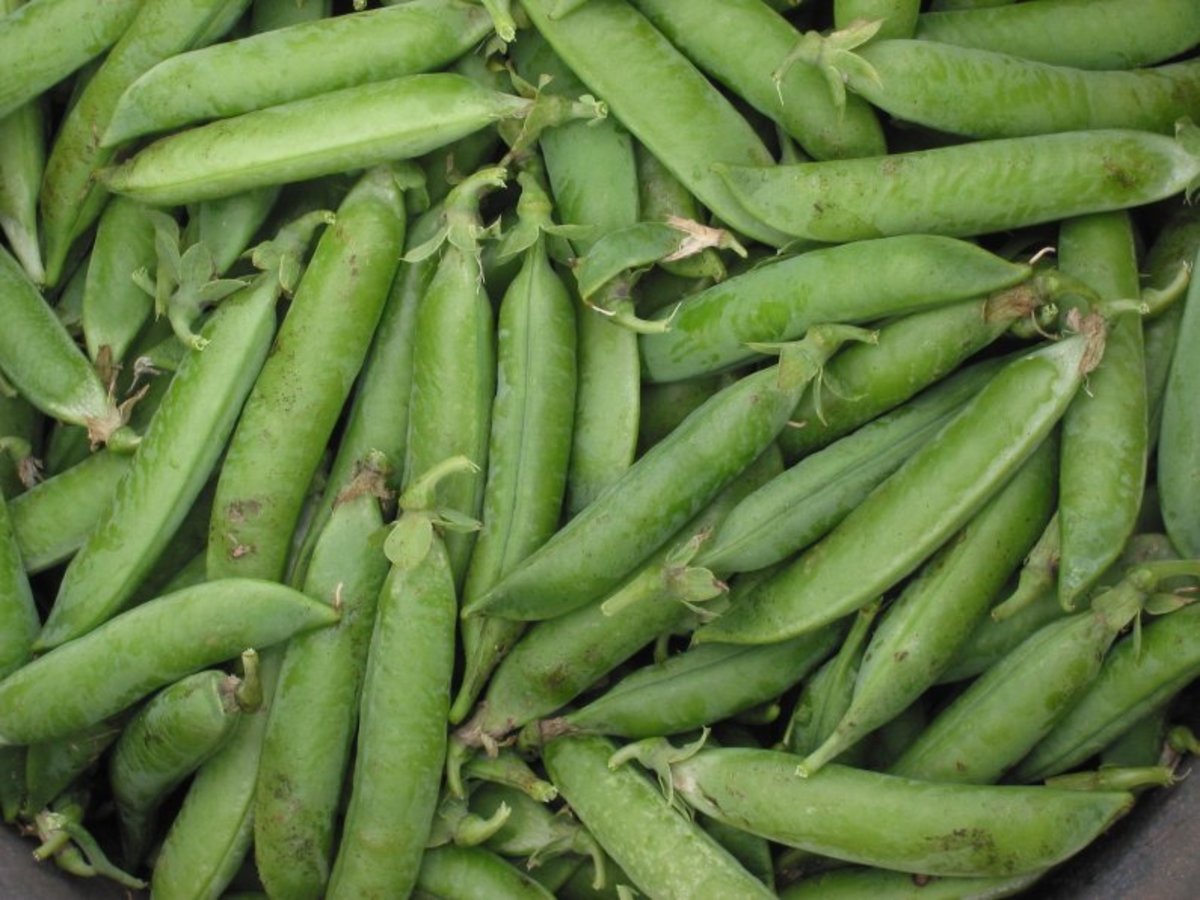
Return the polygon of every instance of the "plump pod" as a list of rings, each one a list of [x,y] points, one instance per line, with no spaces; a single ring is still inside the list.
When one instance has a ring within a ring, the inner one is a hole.
[[[773,894],[693,822],[676,811],[650,781],[629,766],[611,770],[607,762],[617,747],[603,738],[580,736],[556,739],[545,747],[542,754],[551,778],[584,825],[639,889],[651,897],[684,900],[715,900],[729,897],[768,898]]]
[[[37,204],[47,151],[47,141],[44,111],[42,101],[34,99],[0,116],[0,226],[14,255],[34,282],[40,284],[44,279],[38,231]],[[9,14],[24,4],[24,0],[4,0],[0,5],[0,15]]]
[[[540,884],[498,855],[478,847],[443,846],[426,850],[422,857],[416,884],[417,891],[448,900],[468,900],[485,897],[494,900],[551,900],[553,894]]]
[[[205,125],[157,141],[120,166],[105,171],[102,179],[108,189],[154,205],[169,205],[225,196],[255,187],[294,181],[421,155],[500,120],[522,116],[533,101],[492,91],[456,74],[440,73],[404,77],[322,94]]]
[[[1180,141],[1161,135],[1125,130],[1083,131],[979,142],[873,158],[763,167],[727,166],[719,170],[733,193],[749,212],[788,235],[811,240],[841,242],[920,232],[959,236],[984,234],[1064,218],[1146,204],[1193,188],[1200,177],[1200,158],[1196,155],[1192,127],[1185,126]]]
[[[118,198],[109,203],[101,215],[87,269],[83,300],[82,323],[89,358],[97,361],[103,348],[107,347],[112,363],[120,363],[153,310],[153,299],[134,282],[133,274],[140,269],[152,271],[157,263],[154,222],[145,207],[124,198]]]
[[[1200,466],[1196,447],[1200,446],[1200,416],[1197,412],[1196,392],[1200,382],[1200,365],[1190,349],[1200,333],[1200,280],[1194,272],[1179,325],[1178,351],[1173,356],[1162,404],[1162,419],[1157,456],[1159,493],[1166,530],[1179,551],[1189,557],[1200,556]]]
[[[870,869],[847,867],[805,878],[780,891],[780,900],[860,900],[864,897],[872,897],[878,900],[993,900],[1016,895],[1030,887],[1041,877],[1041,873],[995,878],[917,878],[910,874],[882,869]]]
[[[6,501],[0,495],[0,677],[20,667],[30,658],[32,645],[40,624],[31,589],[27,579]]]
[[[0,744],[26,744],[69,735],[116,713],[157,688],[204,667],[233,657],[248,647],[268,647],[297,633],[337,621],[337,612],[283,585],[240,579],[212,581],[159,598],[119,616],[94,631],[39,657],[0,683]],[[80,679],[80,672],[107,671],[104,679]]]
[[[1132,806],[1132,795],[1121,792],[1077,792],[1044,788],[942,785],[830,764],[810,779],[796,777],[794,754],[752,749],[710,749],[677,761],[671,759],[664,741],[643,751],[634,744],[628,754],[657,767],[669,766],[669,778],[677,795],[704,814],[784,844],[844,860],[926,875],[1001,877],[1041,871],[1082,849]]]
[[[679,380],[749,362],[755,356],[748,343],[797,339],[809,326],[822,322],[858,322],[902,314],[983,295],[1018,284],[1029,276],[1029,267],[1007,261],[966,242],[930,235],[906,235],[815,250],[761,265],[714,286],[657,315],[661,319],[671,318],[669,331],[641,336],[639,343],[646,377],[655,382]]]

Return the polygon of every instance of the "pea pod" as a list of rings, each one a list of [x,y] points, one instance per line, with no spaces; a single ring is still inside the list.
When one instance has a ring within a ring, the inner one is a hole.
[[[801,35],[781,16],[769,10],[758,0],[634,0],[633,5],[702,69],[727,86],[763,114],[777,122],[815,159],[847,158],[880,155],[886,152],[882,130],[869,105],[856,98],[838,109],[831,100],[820,72],[813,66],[794,67],[778,85],[772,82],[771,73]],[[902,0],[912,7],[912,0]]]
[[[154,205],[185,203],[229,195],[252,188],[313,178],[317,176],[419,156],[498,121],[525,116],[534,101],[489,90],[457,74],[439,73],[414,75],[329,92],[208,124],[158,140],[119,166],[106,170],[101,178],[108,189]]]
[[[550,201],[531,172],[521,173],[523,222],[539,231],[525,255],[522,267],[502,300],[498,317],[498,376],[492,412],[481,531],[472,553],[464,584],[464,599],[468,602],[485,591],[555,533],[562,508],[572,436],[576,379],[574,302],[550,265],[541,229],[550,226]],[[485,617],[465,620],[462,629],[465,670],[451,712],[452,723],[465,719],[496,664],[519,637],[522,627],[509,621]]]
[[[753,238],[779,247],[785,241],[775,229],[765,227],[736,202],[711,168],[712,161],[764,165],[771,161],[767,150],[744,119],[655,28],[623,0],[594,0],[566,17],[556,19],[551,15],[555,0],[522,0],[522,6],[539,32],[583,82],[611,108],[613,114],[706,206],[730,227]]]
[[[916,878],[910,874],[881,869],[842,868],[807,878],[780,891],[781,900],[852,900],[867,896],[883,900],[991,900],[1016,895],[1028,889],[1041,877],[1041,873],[991,878]]]
[[[697,631],[697,641],[769,642],[784,639],[833,620],[877,597],[906,575],[969,519],[988,497],[995,493],[1053,428],[1103,348],[1103,324],[1096,318],[1082,320],[1083,332],[1011,361],[937,436],[865,500],[825,538],[722,617]]]
[[[640,890],[653,897],[671,898],[770,897],[772,893],[692,821],[679,813],[646,778],[628,767],[612,770],[607,762],[617,747],[601,737],[578,736],[558,739],[545,747],[542,754],[551,777],[581,821]]]
[[[856,21],[882,21],[878,34],[879,39],[908,38],[912,36],[916,28],[921,4],[912,0],[834,0],[834,23],[836,28],[844,29]]]
[[[353,781],[340,845],[329,880],[327,898],[378,896],[407,893],[417,881],[422,854],[431,829],[446,752],[445,722],[449,709],[457,612],[453,571],[441,536],[436,530],[435,490],[440,479],[469,471],[470,462],[457,456],[413,481],[401,500],[402,514],[384,549],[393,565],[380,595],[363,684]]]
[[[640,218],[649,221],[663,222],[674,216],[698,222],[701,216],[698,203],[682,184],[645,147],[635,146],[639,192]],[[718,281],[727,276],[725,266],[715,248],[707,246],[696,254],[675,259],[659,259],[658,264],[664,271],[683,277],[695,278],[710,277]]]
[[[113,146],[143,135],[173,130],[196,122],[224,118],[332,91],[442,68],[485,38],[491,28],[488,16],[478,6],[458,0],[419,0],[392,8],[301,22],[174,56],[161,62],[134,81],[121,96],[103,138],[104,146]]]
[[[606,593],[712,499],[720,489],[761,454],[782,429],[803,388],[817,376],[823,364],[845,340],[869,340],[868,332],[844,326],[818,326],[801,343],[784,347],[780,364],[746,377],[712,397],[661,443],[655,446],[601,496],[485,594],[464,608],[464,615],[482,612],[511,618],[544,619],[575,609]]]
[[[1182,125],[1177,138],[1121,129],[1082,131],[983,141],[859,160],[830,161],[766,167],[722,166],[719,171],[733,194],[750,213],[783,233],[809,240],[841,242],[920,232],[957,236],[978,235],[1088,214],[1144,205],[1194,188],[1200,175],[1195,126]]]
[[[1200,375],[1194,361],[1186,350],[1194,336],[1200,332],[1200,281],[1194,274],[1179,325],[1178,349],[1172,360],[1162,404],[1162,419],[1157,457],[1160,495],[1165,525],[1173,542],[1182,553],[1189,556],[1200,554],[1200,518],[1192,504],[1200,489],[1200,470],[1195,463],[1194,440],[1200,429],[1200,420],[1188,398]]]
[[[1098,69],[1121,69],[1148,65],[1173,57],[1200,42],[1200,10],[1184,0],[1038,0],[1031,5],[1018,3],[1000,5],[995,8],[930,12],[919,17],[916,34],[918,38],[994,50],[1053,64]]]
[[[66,737],[33,744],[26,749],[22,809],[25,816],[32,816],[48,806],[82,776],[90,772],[108,749],[118,738],[129,716],[127,712],[108,718]]]
[[[299,632],[335,622],[338,613],[284,586],[243,579],[222,579],[164,596],[119,616],[90,633],[48,652],[0,682],[0,742],[26,744],[68,735],[115,714],[157,688],[208,665],[231,658],[248,646],[267,647]],[[103,679],[80,681],[78,671],[101,670],[110,673]],[[112,664],[114,654],[120,657],[120,666]]]
[[[839,720],[818,746],[810,748],[802,767],[809,775],[915,702],[934,682],[991,603],[1051,515],[1058,451],[1058,442],[1051,437],[1036,451],[1009,482],[926,566],[883,616],[858,670],[851,695]]]
[[[44,276],[38,235],[37,202],[46,156],[45,122],[42,104],[35,98],[5,114],[0,114],[0,226],[14,255],[34,283],[42,283]],[[23,0],[5,0],[0,6],[0,13],[11,15],[23,5]]]
[[[859,322],[926,309],[1012,287],[1030,276],[1027,266],[1010,263],[967,243],[934,236],[911,235],[821,249],[761,265],[714,286],[657,315],[659,319],[671,318],[669,331],[641,336],[639,343],[647,379],[655,382],[681,379],[742,364],[754,357],[748,343],[792,340],[818,321]]]
[[[253,650],[242,656],[247,668],[247,682],[215,669],[195,673],[167,687],[148,702],[126,726],[109,760],[109,774],[119,817],[124,857],[127,865],[136,865],[143,857],[149,845],[158,808],[164,797],[228,739],[241,713],[255,711],[253,664]]]
[[[0,676],[7,675],[29,661],[33,641],[40,623],[32,592],[26,576],[6,501],[0,495]]]
[[[898,760],[890,771],[901,776],[931,780],[976,783],[995,782],[1043,738],[1097,676],[1105,654],[1119,632],[1137,617],[1156,578],[1143,568],[1135,570],[1119,585],[1095,599],[1090,610],[1053,622],[1031,636],[953,700]],[[1014,700],[1026,711],[1017,721],[1009,718],[1004,712]]]
[[[71,245],[97,220],[107,196],[104,188],[97,183],[96,172],[113,158],[115,148],[101,148],[100,140],[122,91],[135,79],[159,61],[194,45],[215,21],[227,21],[231,10],[245,9],[249,0],[163,0],[144,4],[83,89],[61,125],[47,161],[40,202],[44,240],[47,284],[54,285],[60,281]]]
[[[107,346],[112,362],[120,363],[152,311],[152,299],[133,281],[133,274],[140,269],[152,269],[156,263],[154,222],[147,209],[131,201],[120,198],[109,204],[101,215],[87,270],[83,301],[83,329],[89,356],[94,360],[98,359],[102,349]]]
[[[487,848],[508,857],[525,857],[530,868],[569,853],[590,856],[596,883],[603,885],[605,877],[603,852],[592,836],[571,816],[557,813],[546,805],[513,788],[492,784],[482,784],[470,794],[470,808],[485,818],[493,815],[504,805],[511,813],[498,831],[484,842]]]
[[[1147,471],[1147,419],[1145,371],[1141,319],[1137,312],[1110,313],[1104,357],[1097,369],[1089,375],[1089,390],[1078,395],[1064,414],[1059,495],[1060,551],[1058,565],[1058,590],[1060,601],[1070,611],[1120,553],[1135,527]],[[1122,212],[1071,220],[1063,224],[1060,234],[1060,257],[1063,270],[1093,287],[1102,303],[1138,296],[1138,270],[1129,215]]]
[[[469,900],[486,897],[496,900],[550,900],[553,896],[547,889],[497,855],[477,847],[444,846],[426,851],[421,860],[416,885],[417,891],[448,900]]]
[[[795,777],[795,756],[785,752],[750,749],[677,750],[660,739],[630,746],[614,758],[614,765],[632,757],[657,770],[678,796],[700,812],[780,843],[848,861],[925,875],[975,877],[1001,877],[1037,873],[1079,851],[1133,805],[1133,796],[1124,792],[1082,792],[1035,788],[937,784],[833,765],[807,779]],[[904,821],[903,830],[887,824]]]
[[[104,0],[100,4],[90,0],[34,0],[19,11],[6,7],[4,17],[0,21],[0,95],[0,118],[4,116],[48,89],[101,53],[118,40],[139,11],[143,0]]]
[[[0,371],[33,406],[61,421],[86,427],[92,443],[101,443],[117,437],[125,418],[97,374],[38,290],[8,251],[0,247],[0,296],[4,297],[5,327],[0,334]]]
[[[304,593],[341,610],[339,625],[294,638],[287,647],[266,729],[254,803],[255,862],[261,879],[274,892],[293,898],[321,896],[331,863],[335,816],[350,758],[360,690],[377,600],[387,571],[387,561],[373,539],[383,524],[378,501],[387,472],[377,455],[362,461],[358,476],[343,490],[317,540],[304,580]]]
[[[26,491],[32,478],[32,470],[35,451],[41,453],[41,416],[34,407],[18,395],[8,395],[0,388],[0,494],[12,501]]]

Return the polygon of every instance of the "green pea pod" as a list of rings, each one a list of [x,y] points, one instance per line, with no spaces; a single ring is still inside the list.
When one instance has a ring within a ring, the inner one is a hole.
[[[1036,593],[1016,612],[1000,620],[988,616],[980,621],[938,678],[938,683],[949,683],[969,679],[985,671],[1022,643],[1026,639],[1045,625],[1068,614],[1058,602],[1056,591],[1047,589]]]
[[[1006,5],[1018,0],[932,0],[929,11],[942,11],[989,8]]]
[[[124,417],[87,359],[15,259],[0,246],[0,294],[4,299],[5,328],[0,332],[0,371],[27,401],[43,412],[61,421],[86,427],[93,443],[105,442],[114,436],[124,423]]]
[[[1097,677],[1105,654],[1119,632],[1136,618],[1155,580],[1140,568],[1119,585],[1092,601],[1092,609],[1048,624],[1012,651],[951,702],[891,768],[894,774],[927,780],[985,784],[996,781],[1043,738]],[[1025,712],[1015,720],[1000,710],[1011,710],[1014,702]]]
[[[482,508],[482,528],[470,560],[463,591],[466,602],[483,593],[541,545],[556,531],[563,503],[573,428],[576,376],[576,336],[574,303],[546,257],[545,237],[539,236],[526,254],[521,270],[505,294],[498,316],[498,372],[488,453],[488,472]],[[462,630],[465,671],[450,713],[454,724],[466,717],[495,666],[521,634],[522,625],[507,620],[479,617],[463,621]],[[541,227],[550,225],[550,201],[531,173],[521,174],[523,217]]]
[[[1152,69],[1096,72],[1042,63],[1016,56],[925,40],[882,40],[838,57],[836,46],[853,32],[822,38],[814,36],[794,55],[814,65],[825,59],[830,77],[844,78],[849,89],[897,118],[949,133],[979,138],[1006,138],[1089,129],[1130,129],[1172,134],[1177,120],[1191,114],[1200,102],[1200,66],[1194,60]],[[977,92],[961,90],[964,84],[988,85],[986,102]]]
[[[639,395],[641,376],[636,334],[597,313],[577,317],[577,388],[574,433],[568,473],[567,513],[577,515],[633,463],[637,446]],[[575,236],[575,255],[584,255],[601,235],[635,224],[639,219],[639,187],[632,139],[613,119],[595,123],[571,122],[546,131],[540,141],[557,212],[563,224],[592,226],[596,237]],[[516,44],[512,51],[520,73],[531,82],[549,74],[552,80],[548,89],[576,95],[586,89],[539,35],[531,33]],[[608,305],[610,298],[604,291],[599,302]],[[617,282],[611,290],[619,291],[623,283]]]
[[[83,329],[89,357],[96,361],[105,346],[113,363],[120,363],[153,309],[153,300],[133,281],[133,274],[141,269],[153,269],[156,263],[155,230],[154,221],[145,207],[122,197],[107,205],[101,216],[88,266],[83,299]]]
[[[687,299],[675,309],[660,311],[658,318],[670,317],[670,331],[640,336],[640,349],[648,381],[672,381],[743,364],[755,356],[747,343],[793,340],[818,321],[859,322],[926,309],[1012,287],[1029,278],[1029,267],[1011,263],[970,244],[936,236],[912,235],[816,250],[756,267]]]
[[[696,200],[668,169],[643,147],[637,145],[635,150],[639,188],[640,215],[643,220],[662,222],[674,217],[696,221],[700,220],[702,213]],[[656,262],[663,270],[681,277],[694,278],[709,277],[719,281],[727,277],[725,266],[715,248],[709,246],[692,255],[671,259],[660,259]]]
[[[741,647],[734,645],[699,646],[655,665],[634,672],[591,703],[558,719],[543,721],[539,730],[543,740],[562,734],[591,733],[636,738],[677,734],[712,724],[778,696],[806,676],[836,649],[845,631],[840,625],[831,625],[794,639],[763,647]]]
[[[6,501],[0,495],[0,678],[27,662],[31,655],[32,644],[40,624],[31,589],[28,582],[13,524]]]
[[[211,253],[216,274],[224,274],[245,252],[255,234],[259,232],[279,194],[279,186],[269,186],[222,198],[201,202],[189,211],[185,244],[203,243]]]
[[[205,350],[190,349],[143,441],[99,522],[70,564],[39,640],[41,648],[53,647],[84,634],[124,608],[211,475],[257,373],[267,355],[275,324],[274,304],[279,294],[279,281],[269,272],[224,302],[202,332],[208,344]]]
[[[1103,361],[1088,377],[1088,390],[1076,396],[1063,418],[1059,503],[1060,546],[1058,569],[1058,599],[1071,611],[1118,555],[1133,531],[1141,504],[1147,468],[1147,419],[1145,371],[1141,318],[1137,311],[1110,314]],[[1129,214],[1121,212],[1066,221],[1061,228],[1059,253],[1062,269],[1096,290],[1102,303],[1138,296],[1138,269]]]
[[[103,52],[121,37],[142,6],[143,0],[33,0],[17,12],[6,4],[5,15],[0,21],[0,96],[0,118],[6,115],[45,91]]]
[[[1001,491],[928,563],[884,615],[868,647],[843,713],[820,744],[809,749],[802,766],[809,775],[901,712],[929,688],[977,624],[1052,514],[1059,443],[1053,436],[1041,445]]]
[[[505,823],[483,843],[490,850],[508,857],[525,858],[530,868],[565,854],[577,854],[591,857],[595,881],[601,884],[605,881],[604,854],[595,840],[572,816],[559,813],[516,789],[494,784],[483,784],[472,791],[469,801],[470,809],[485,818],[495,815],[502,806],[510,811]]]
[[[780,892],[780,900],[857,900],[867,896],[882,900],[992,900],[1017,895],[1031,887],[1042,876],[1041,872],[1020,875],[989,878],[941,878],[915,877],[908,873],[880,869],[840,868],[833,871],[818,874],[789,886]]]
[[[485,613],[520,619],[546,619],[573,610],[611,590],[715,496],[719,490],[761,454],[782,429],[805,386],[818,376],[821,366],[845,340],[870,340],[868,332],[842,326],[817,326],[800,344],[785,346],[780,364],[743,378],[706,402],[664,441],[654,447],[587,508],[480,598],[464,607],[464,614]]]
[[[1013,229],[1065,218],[1141,205],[1194,189],[1200,178],[1200,163],[1194,125],[1182,125],[1177,138],[1130,130],[1095,130],[982,141],[874,158],[770,166],[720,166],[718,170],[733,194],[746,210],[779,231],[808,241],[846,242],[910,233],[969,236]]]
[[[252,32],[262,33],[279,28],[328,17],[332,11],[332,0],[254,0],[250,12]]]
[[[965,523],[998,490],[1050,432],[1103,350],[1103,322],[1094,317],[1081,320],[1082,332],[1025,355],[1005,366],[981,392],[925,446],[823,539],[718,620],[701,628],[694,638],[699,641],[771,642],[785,639],[834,620],[880,595],[908,574]]]
[[[607,762],[617,747],[601,737],[577,736],[558,739],[544,747],[543,755],[549,774],[581,821],[640,890],[649,896],[667,898],[771,897],[772,893],[697,825],[677,811],[647,779],[629,767],[611,769]]]
[[[792,67],[779,82],[772,81],[772,73],[801,36],[783,17],[767,9],[760,0],[634,0],[633,5],[701,68],[777,123],[815,159],[849,158],[880,155],[886,152],[883,131],[868,103],[853,97],[840,108],[832,101],[821,73],[813,66]],[[903,0],[912,9],[915,26],[915,3]],[[896,6],[896,0],[884,4]],[[881,15],[866,16],[875,20]]]
[[[51,285],[59,283],[71,246],[98,217],[106,199],[105,190],[96,182],[96,173],[112,159],[116,148],[102,148],[98,144],[119,98],[127,86],[156,63],[194,45],[215,20],[224,18],[234,4],[244,9],[249,0],[158,0],[141,4],[136,15],[87,84],[61,124],[46,165],[40,201],[45,251],[46,281]]]
[[[340,844],[325,896],[334,899],[407,894],[415,883],[437,804],[447,741],[445,723],[449,709],[457,613],[453,571],[441,536],[436,531],[433,497],[440,477],[466,472],[471,463],[458,456],[413,481],[400,503],[404,512],[384,547],[393,565],[380,595],[363,684],[353,781]]]
[[[129,716],[124,713],[96,723],[66,737],[34,744],[27,748],[24,778],[23,814],[31,816],[46,808],[75,782],[91,770],[106,751],[118,738]]]
[[[1159,762],[1168,739],[1168,704],[1143,715],[1125,729],[1123,733],[1102,749],[1099,759],[1099,767],[1146,766],[1154,765]]]
[[[496,854],[477,847],[443,846],[426,851],[422,857],[416,883],[417,892],[451,900],[467,900],[485,897],[495,900],[549,900],[554,896],[546,888]]]
[[[998,371],[999,363],[985,363],[953,376],[903,406],[867,424],[831,446],[804,459],[742,501],[721,524],[699,556],[698,563],[722,574],[757,570],[779,562],[822,537],[933,436]]]
[[[1200,663],[1196,634],[1200,624],[1200,608],[1190,606],[1157,618],[1141,629],[1140,641],[1131,636],[1118,643],[1106,659],[1094,683],[1011,773],[1011,781],[1032,782],[1073,769],[1107,746],[1150,710],[1160,708],[1195,679]]]
[[[109,147],[140,136],[172,130],[201,121],[225,118],[357,85],[440,69],[484,39],[490,30],[490,19],[478,6],[458,0],[417,0],[397,7],[294,23],[236,40],[173,56],[150,69],[124,90],[101,142]]]
[[[694,614],[693,605],[711,597],[712,574],[691,565],[690,559],[710,531],[742,498],[779,472],[778,453],[767,452],[724,490],[663,549],[656,553],[611,595],[566,614],[535,624],[503,659],[488,684],[484,700],[474,717],[456,732],[456,742],[471,746],[497,741],[536,718],[554,713],[657,637],[681,628]]]
[[[1096,69],[1119,69],[1150,65],[1175,56],[1200,42],[1200,10],[1186,0],[1041,0],[1029,8],[1019,3],[1005,4],[993,9],[972,9],[927,13],[918,18],[917,38],[988,49],[1059,65]]]
[[[639,455],[643,454],[666,437],[702,404],[730,383],[728,376],[718,375],[669,383],[644,385],[641,392],[638,429]]]
[[[35,453],[41,453],[42,416],[25,399],[16,394],[9,396],[0,388],[0,494],[12,502],[26,491],[33,476]]]
[[[243,711],[253,711],[253,700],[245,695],[250,684],[219,670],[207,670],[182,678],[153,697],[126,726],[109,759],[108,770],[121,830],[123,853],[126,864],[134,867],[144,856],[151,842],[158,808],[166,796],[228,740]]]
[[[782,844],[857,863],[932,876],[997,877],[1038,873],[1078,852],[1132,806],[1133,796],[1124,792],[1079,792],[1044,788],[937,784],[833,765],[806,779],[795,776],[795,758],[791,753],[752,749],[677,750],[661,739],[633,745],[614,758],[614,763],[633,757],[661,772],[676,794],[699,811]],[[905,822],[903,830],[885,823]]]
[[[287,647],[263,745],[254,808],[255,860],[259,876],[272,892],[292,898],[321,896],[331,861],[336,814],[350,758],[359,695],[377,600],[387,571],[387,561],[372,538],[383,525],[379,502],[385,476],[382,459],[373,456],[364,461],[359,474],[341,494],[316,542],[304,583],[305,593],[341,611],[339,625],[294,638]]]
[[[1173,356],[1162,403],[1162,418],[1157,455],[1158,479],[1163,517],[1168,534],[1181,553],[1188,556],[1200,555],[1200,516],[1192,504],[1200,494],[1200,470],[1195,461],[1196,436],[1200,431],[1200,420],[1190,399],[1200,376],[1200,370],[1187,349],[1200,331],[1200,278],[1193,277],[1179,325],[1178,350]]]
[[[491,304],[482,281],[477,247],[482,229],[478,209],[481,195],[504,184],[504,168],[496,167],[481,170],[458,186],[446,199],[444,228],[447,241],[435,273],[417,309],[413,337],[412,379],[404,481],[406,486],[444,459],[463,454],[480,469],[439,486],[439,507],[453,509],[472,520],[479,515],[483,503],[492,399],[496,391],[495,328]],[[463,583],[476,535],[467,531],[446,535],[446,545],[457,586]]]
[[[843,29],[851,25],[856,21],[882,21],[876,36],[880,39],[909,38],[915,31],[921,6],[919,0],[850,0],[834,0],[834,22],[837,29]]]
[[[46,141],[43,105],[34,99],[4,115],[0,113],[0,226],[14,254],[33,282],[42,283],[44,276],[37,227],[37,201],[46,157]],[[24,0],[5,0],[0,6],[0,12],[11,16]]]
[[[439,73],[409,76],[333,91],[194,128],[159,140],[116,168],[106,169],[101,179],[108,189],[154,205],[185,203],[229,195],[255,187],[309,179],[322,175],[416,157],[503,119],[523,117],[534,101],[489,90],[457,74]]]
[[[248,646],[267,647],[302,631],[336,622],[338,613],[284,586],[244,579],[222,579],[159,598],[115,618],[98,629],[41,656],[0,682],[0,742],[26,744],[69,735],[116,713],[152,691],[191,672],[232,657]],[[107,671],[105,679],[80,680],[79,671]],[[120,658],[120,666],[113,662],[113,654]]]
[[[608,105],[614,115],[707,207],[730,227],[753,238],[778,247],[785,241],[780,234],[749,215],[734,199],[711,167],[713,162],[767,165],[771,156],[747,122],[665,37],[623,0],[594,0],[565,18],[554,19],[551,14],[555,0],[523,0],[521,4],[536,28],[577,76]]]

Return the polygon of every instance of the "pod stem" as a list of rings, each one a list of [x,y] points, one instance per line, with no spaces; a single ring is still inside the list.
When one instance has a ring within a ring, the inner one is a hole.
[[[541,778],[515,753],[510,750],[502,750],[495,756],[473,756],[460,769],[470,780],[491,782],[513,788],[520,791],[540,803],[549,803],[558,797],[558,790],[553,784]]]
[[[884,19],[855,21],[844,29],[825,36],[815,31],[806,32],[771,75],[779,100],[783,104],[782,85],[788,71],[797,63],[807,64],[816,68],[826,80],[835,107],[842,113],[846,103],[846,85],[858,82],[883,86],[876,68],[853,51],[873,39],[884,23]]]
[[[330,210],[317,210],[308,213],[282,227],[273,238],[250,249],[244,255],[257,270],[275,273],[283,294],[291,295],[298,283],[307,249],[319,227],[333,224],[337,217]]]
[[[232,692],[232,697],[236,707],[245,713],[253,713],[261,709],[264,701],[264,693],[260,673],[259,656],[253,648],[244,651],[241,655],[242,675]]]
[[[799,390],[815,379],[819,382],[826,362],[845,342],[852,341],[874,344],[878,343],[878,332],[850,325],[838,324],[822,324],[812,326],[801,341],[782,343],[751,343],[747,345],[750,349],[764,353],[776,353],[780,356],[778,366],[779,386],[781,390]]]
[[[1129,791],[1153,787],[1170,786],[1176,782],[1173,768],[1166,766],[1145,766],[1143,767],[1121,767],[1103,768],[1094,771],[1076,772],[1055,776],[1045,779],[1045,787],[1079,791]]]
[[[631,760],[636,760],[640,765],[656,774],[668,801],[672,805],[676,805],[676,799],[674,795],[674,781],[671,774],[671,766],[689,759],[697,754],[708,740],[710,729],[705,727],[697,740],[680,748],[675,747],[666,738],[658,737],[646,739],[629,744],[615,752],[609,759],[608,764],[609,769],[615,769]]]
[[[1158,315],[1185,295],[1191,280],[1192,270],[1191,262],[1181,261],[1175,268],[1174,273],[1168,282],[1160,288],[1146,287],[1141,290],[1140,298],[1145,307],[1145,316],[1152,317]]]

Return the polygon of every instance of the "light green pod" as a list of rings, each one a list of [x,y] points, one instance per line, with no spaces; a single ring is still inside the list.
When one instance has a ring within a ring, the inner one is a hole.
[[[0,495],[0,678],[22,665],[30,658],[33,641],[40,624],[31,589],[26,576],[6,501]]]
[[[44,278],[37,224],[37,201],[45,162],[47,141],[42,103],[34,98],[6,114],[0,113],[0,228],[8,240],[9,246],[31,279],[40,284]],[[11,15],[24,4],[24,0],[3,0],[0,4],[0,14]]]
[[[427,850],[422,857],[416,884],[418,894],[425,894],[448,900],[469,900],[487,898],[491,900],[552,900],[553,895],[545,887],[498,855],[478,847],[444,846]]]
[[[1200,493],[1200,467],[1197,463],[1197,437],[1200,433],[1200,417],[1196,410],[1195,386],[1200,383],[1200,369],[1190,348],[1200,330],[1200,280],[1194,271],[1179,326],[1178,348],[1173,356],[1162,404],[1162,417],[1157,456],[1159,490],[1164,522],[1169,536],[1180,552],[1191,557],[1200,556],[1200,513],[1194,504]]]
[[[97,361],[103,348],[107,347],[111,363],[119,364],[153,310],[153,299],[134,282],[133,274],[139,270],[153,270],[157,263],[154,222],[145,207],[124,198],[117,198],[108,204],[101,215],[88,265],[83,298],[82,325],[89,358]]]
[[[324,175],[422,155],[495,122],[524,115],[533,101],[492,91],[454,73],[409,76],[331,92],[201,126],[155,142],[118,167],[106,170],[101,179],[108,189],[154,205],[171,205],[225,196],[256,187],[304,180]]]
[[[880,900],[993,900],[1016,895],[1032,886],[1042,876],[1040,872],[1009,877],[987,878],[944,877],[940,878],[916,877],[911,874],[882,869],[840,868],[836,870],[805,878],[780,891],[780,900],[860,900],[866,896]]]

